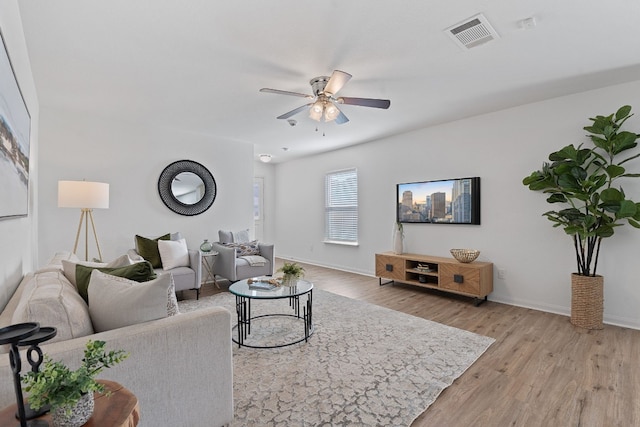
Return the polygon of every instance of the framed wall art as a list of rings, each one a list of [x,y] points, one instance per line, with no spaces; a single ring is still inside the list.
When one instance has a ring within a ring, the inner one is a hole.
[[[28,216],[29,184],[30,127],[31,118],[18,83],[7,49],[3,35],[0,30],[0,39],[2,39],[2,46],[0,53],[0,183],[0,219]]]

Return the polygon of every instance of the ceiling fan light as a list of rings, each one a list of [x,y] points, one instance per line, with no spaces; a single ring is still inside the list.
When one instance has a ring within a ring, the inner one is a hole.
[[[325,117],[325,122],[327,122],[335,120],[338,116],[340,112],[340,111],[333,103],[329,103],[327,107],[325,108],[325,112],[324,119]]]
[[[324,110],[324,107],[321,101],[317,101],[311,106],[310,111],[309,117],[314,120],[319,121],[321,120],[322,114]]]
[[[317,101],[311,107],[313,111],[320,114],[323,112],[324,108],[322,101]]]

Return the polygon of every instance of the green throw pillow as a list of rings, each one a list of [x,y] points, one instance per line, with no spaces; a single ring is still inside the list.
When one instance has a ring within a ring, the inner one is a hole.
[[[166,234],[155,239],[150,239],[137,235],[135,236],[136,242],[137,251],[145,260],[149,261],[154,268],[162,268],[162,264],[160,254],[158,248],[158,240],[170,240],[170,234]]]
[[[78,292],[88,304],[88,290],[91,274],[95,268],[102,272],[114,276],[121,277],[140,282],[145,282],[156,278],[157,276],[151,264],[147,261],[143,261],[127,266],[110,268],[104,267],[89,267],[79,264],[76,265],[76,284]]]

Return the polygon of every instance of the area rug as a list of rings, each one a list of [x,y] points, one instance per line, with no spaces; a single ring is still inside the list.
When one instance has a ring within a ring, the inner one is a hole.
[[[315,330],[309,341],[277,349],[254,349],[233,345],[234,378],[235,426],[408,426],[437,399],[440,393],[476,361],[495,340],[490,338],[321,290],[313,290],[313,318]],[[303,334],[303,323],[277,318],[266,318],[253,324],[251,334],[266,340],[282,336]],[[187,312],[214,305],[222,305],[231,311],[235,322],[234,296],[226,292],[197,300],[179,301],[180,312]],[[253,315],[281,310],[283,314],[291,311],[284,300],[279,300],[281,307],[274,307],[275,301],[252,301]]]

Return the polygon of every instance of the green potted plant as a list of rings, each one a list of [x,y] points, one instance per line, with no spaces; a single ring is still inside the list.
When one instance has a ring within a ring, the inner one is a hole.
[[[304,277],[304,273],[305,271],[303,267],[295,263],[284,262],[283,266],[276,271],[281,272],[284,274],[283,280],[283,284],[290,286],[296,282],[300,278]]]
[[[105,352],[105,341],[89,340],[86,345],[81,365],[77,370],[72,370],[59,361],[54,361],[46,354],[38,372],[28,372],[23,378],[25,390],[29,395],[29,406],[36,410],[47,405],[51,407],[53,424],[68,426],[76,425],[81,426],[89,419],[93,411],[93,391],[104,392],[104,386],[96,381],[95,377],[105,369],[111,367],[127,358],[129,354],[121,350]],[[76,406],[79,414],[74,413]]]
[[[569,145],[549,155],[550,163],[545,162],[540,170],[533,172],[522,181],[531,191],[540,191],[549,195],[546,202],[561,206],[556,210],[547,211],[543,215],[572,238],[578,271],[572,275],[572,303],[571,320],[573,324],[590,329],[601,329],[603,310],[603,278],[596,274],[602,239],[613,236],[616,228],[626,223],[640,229],[640,204],[628,198],[621,186],[614,186],[622,178],[638,178],[640,174],[627,172],[624,164],[640,156],[629,151],[636,148],[639,134],[621,130],[622,125],[632,116],[630,106],[623,106],[614,114],[590,118],[592,125],[584,127],[593,146],[589,147]]]

